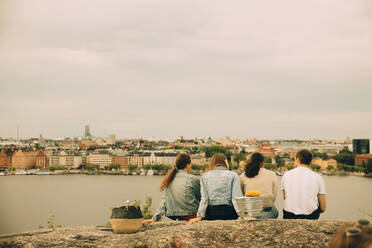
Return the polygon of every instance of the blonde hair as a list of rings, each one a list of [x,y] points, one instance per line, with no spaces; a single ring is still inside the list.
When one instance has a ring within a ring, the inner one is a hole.
[[[211,159],[210,164],[208,170],[212,170],[216,167],[218,166],[222,166],[228,168],[229,168],[228,164],[226,164],[226,159],[225,155],[221,154],[222,153],[218,153],[214,155],[213,156]]]

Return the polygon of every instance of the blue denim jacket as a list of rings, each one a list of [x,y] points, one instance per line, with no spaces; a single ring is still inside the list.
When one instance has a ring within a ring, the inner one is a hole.
[[[189,174],[184,170],[178,170],[176,175],[171,184],[166,187],[163,193],[159,208],[153,217],[153,221],[159,221],[162,215],[169,216],[187,216],[195,214],[197,212],[201,196],[200,195],[200,180],[196,176]]]
[[[197,214],[197,216],[205,217],[206,211],[208,205],[229,205],[234,207],[236,212],[238,213],[236,198],[242,196],[240,185],[240,180],[238,175],[234,172],[230,171],[226,168],[221,166],[217,166],[212,170],[203,175],[200,182],[201,186],[201,199]]]

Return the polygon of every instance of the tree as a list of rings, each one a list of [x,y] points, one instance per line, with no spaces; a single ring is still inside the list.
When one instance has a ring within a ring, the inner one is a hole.
[[[279,155],[275,155],[274,160],[275,158],[276,165],[279,169],[280,167],[284,166],[285,162],[283,158],[282,159]]]
[[[348,165],[354,165],[355,155],[355,154],[351,152],[347,149],[343,149],[334,157],[337,162],[340,163]]]
[[[372,173],[372,159],[369,159],[367,163],[367,167],[366,165],[367,169],[366,170],[367,172],[368,173]]]
[[[272,159],[269,157],[265,157],[264,159],[264,163],[268,163],[271,164],[272,163]]]
[[[327,168],[327,170],[333,170],[335,168],[331,165],[330,164]]]

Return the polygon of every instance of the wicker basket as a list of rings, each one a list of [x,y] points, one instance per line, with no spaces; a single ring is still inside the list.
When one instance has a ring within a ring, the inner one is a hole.
[[[143,218],[138,218],[140,219],[110,219],[110,223],[114,232],[117,233],[131,233],[138,232],[142,227]]]

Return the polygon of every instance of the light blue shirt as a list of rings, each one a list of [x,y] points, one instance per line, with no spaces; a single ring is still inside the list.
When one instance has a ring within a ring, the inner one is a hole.
[[[200,180],[195,176],[188,173],[184,170],[178,170],[176,175],[172,182],[165,189],[162,195],[160,206],[157,211],[153,217],[153,221],[159,221],[162,215],[169,216],[187,216],[195,214],[197,212],[200,200]]]
[[[200,182],[201,188],[201,199],[198,210],[197,216],[205,217],[206,211],[208,205],[229,205],[234,207],[236,212],[238,213],[238,209],[236,201],[236,198],[242,196],[240,185],[240,180],[238,175],[234,172],[230,171],[226,168],[221,166],[217,166],[212,170],[203,175]]]

